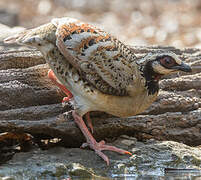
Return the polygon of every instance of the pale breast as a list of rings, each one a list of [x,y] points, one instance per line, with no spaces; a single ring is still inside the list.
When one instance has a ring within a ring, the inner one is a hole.
[[[147,91],[143,91],[140,93],[136,94],[136,96],[125,96],[121,97],[119,96],[103,95],[103,94],[98,97],[99,100],[100,98],[100,103],[98,103],[99,109],[100,112],[101,110],[110,114],[120,117],[128,117],[133,116],[137,114],[141,113],[144,111],[156,100],[158,92],[153,95],[148,95]]]

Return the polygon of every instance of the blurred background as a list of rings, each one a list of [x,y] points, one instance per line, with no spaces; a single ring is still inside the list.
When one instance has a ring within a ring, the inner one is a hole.
[[[99,27],[103,28],[124,42],[131,45],[167,45],[179,47],[194,47],[201,48],[201,0],[142,0],[0,0],[0,23],[5,24],[0,26],[0,28],[6,25],[11,27],[20,26],[30,28],[49,22],[54,17],[60,17],[67,16],[77,18],[86,22],[92,23]]]

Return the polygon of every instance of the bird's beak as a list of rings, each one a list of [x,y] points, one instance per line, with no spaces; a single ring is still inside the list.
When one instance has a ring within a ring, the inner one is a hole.
[[[173,67],[171,68],[174,69],[181,71],[188,72],[192,72],[192,68],[188,65],[182,62],[181,64]]]

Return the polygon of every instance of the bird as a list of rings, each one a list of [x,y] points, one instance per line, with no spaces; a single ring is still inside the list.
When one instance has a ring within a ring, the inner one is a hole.
[[[97,142],[93,136],[93,128],[89,113],[92,111],[101,111],[119,117],[128,117],[136,115],[146,110],[157,98],[159,91],[159,81],[165,75],[181,71],[188,72],[192,71],[191,67],[187,64],[177,55],[174,52],[166,50],[157,50],[153,52],[145,54],[144,57],[137,57],[130,47],[119,40],[109,33],[95,26],[70,17],[53,18],[49,23],[27,30],[9,37],[4,40],[5,43],[16,43],[37,48],[42,54],[49,65],[50,69],[47,76],[67,95],[62,101],[69,101],[73,107],[72,115],[75,122],[87,140],[81,147],[89,146],[93,150],[109,165],[109,159],[102,151],[106,150],[118,152],[118,153],[132,155],[130,152],[113,146],[107,145],[104,140]],[[88,127],[82,119],[86,116]]]

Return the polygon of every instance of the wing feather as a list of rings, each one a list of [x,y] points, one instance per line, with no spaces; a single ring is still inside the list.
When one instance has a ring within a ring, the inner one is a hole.
[[[128,48],[117,40],[117,39],[111,36],[107,33],[93,26],[79,21],[75,19],[67,18],[62,18],[58,19],[54,19],[52,23],[57,26],[56,36],[57,40],[56,44],[61,52],[72,65],[79,70],[84,78],[88,80],[89,83],[93,84],[96,88],[104,93],[108,94],[119,95],[128,95],[127,87],[133,80],[133,74],[136,70],[136,67],[130,65],[129,59],[127,58],[131,56],[126,56],[129,52]],[[127,52],[122,51],[124,47]]]

